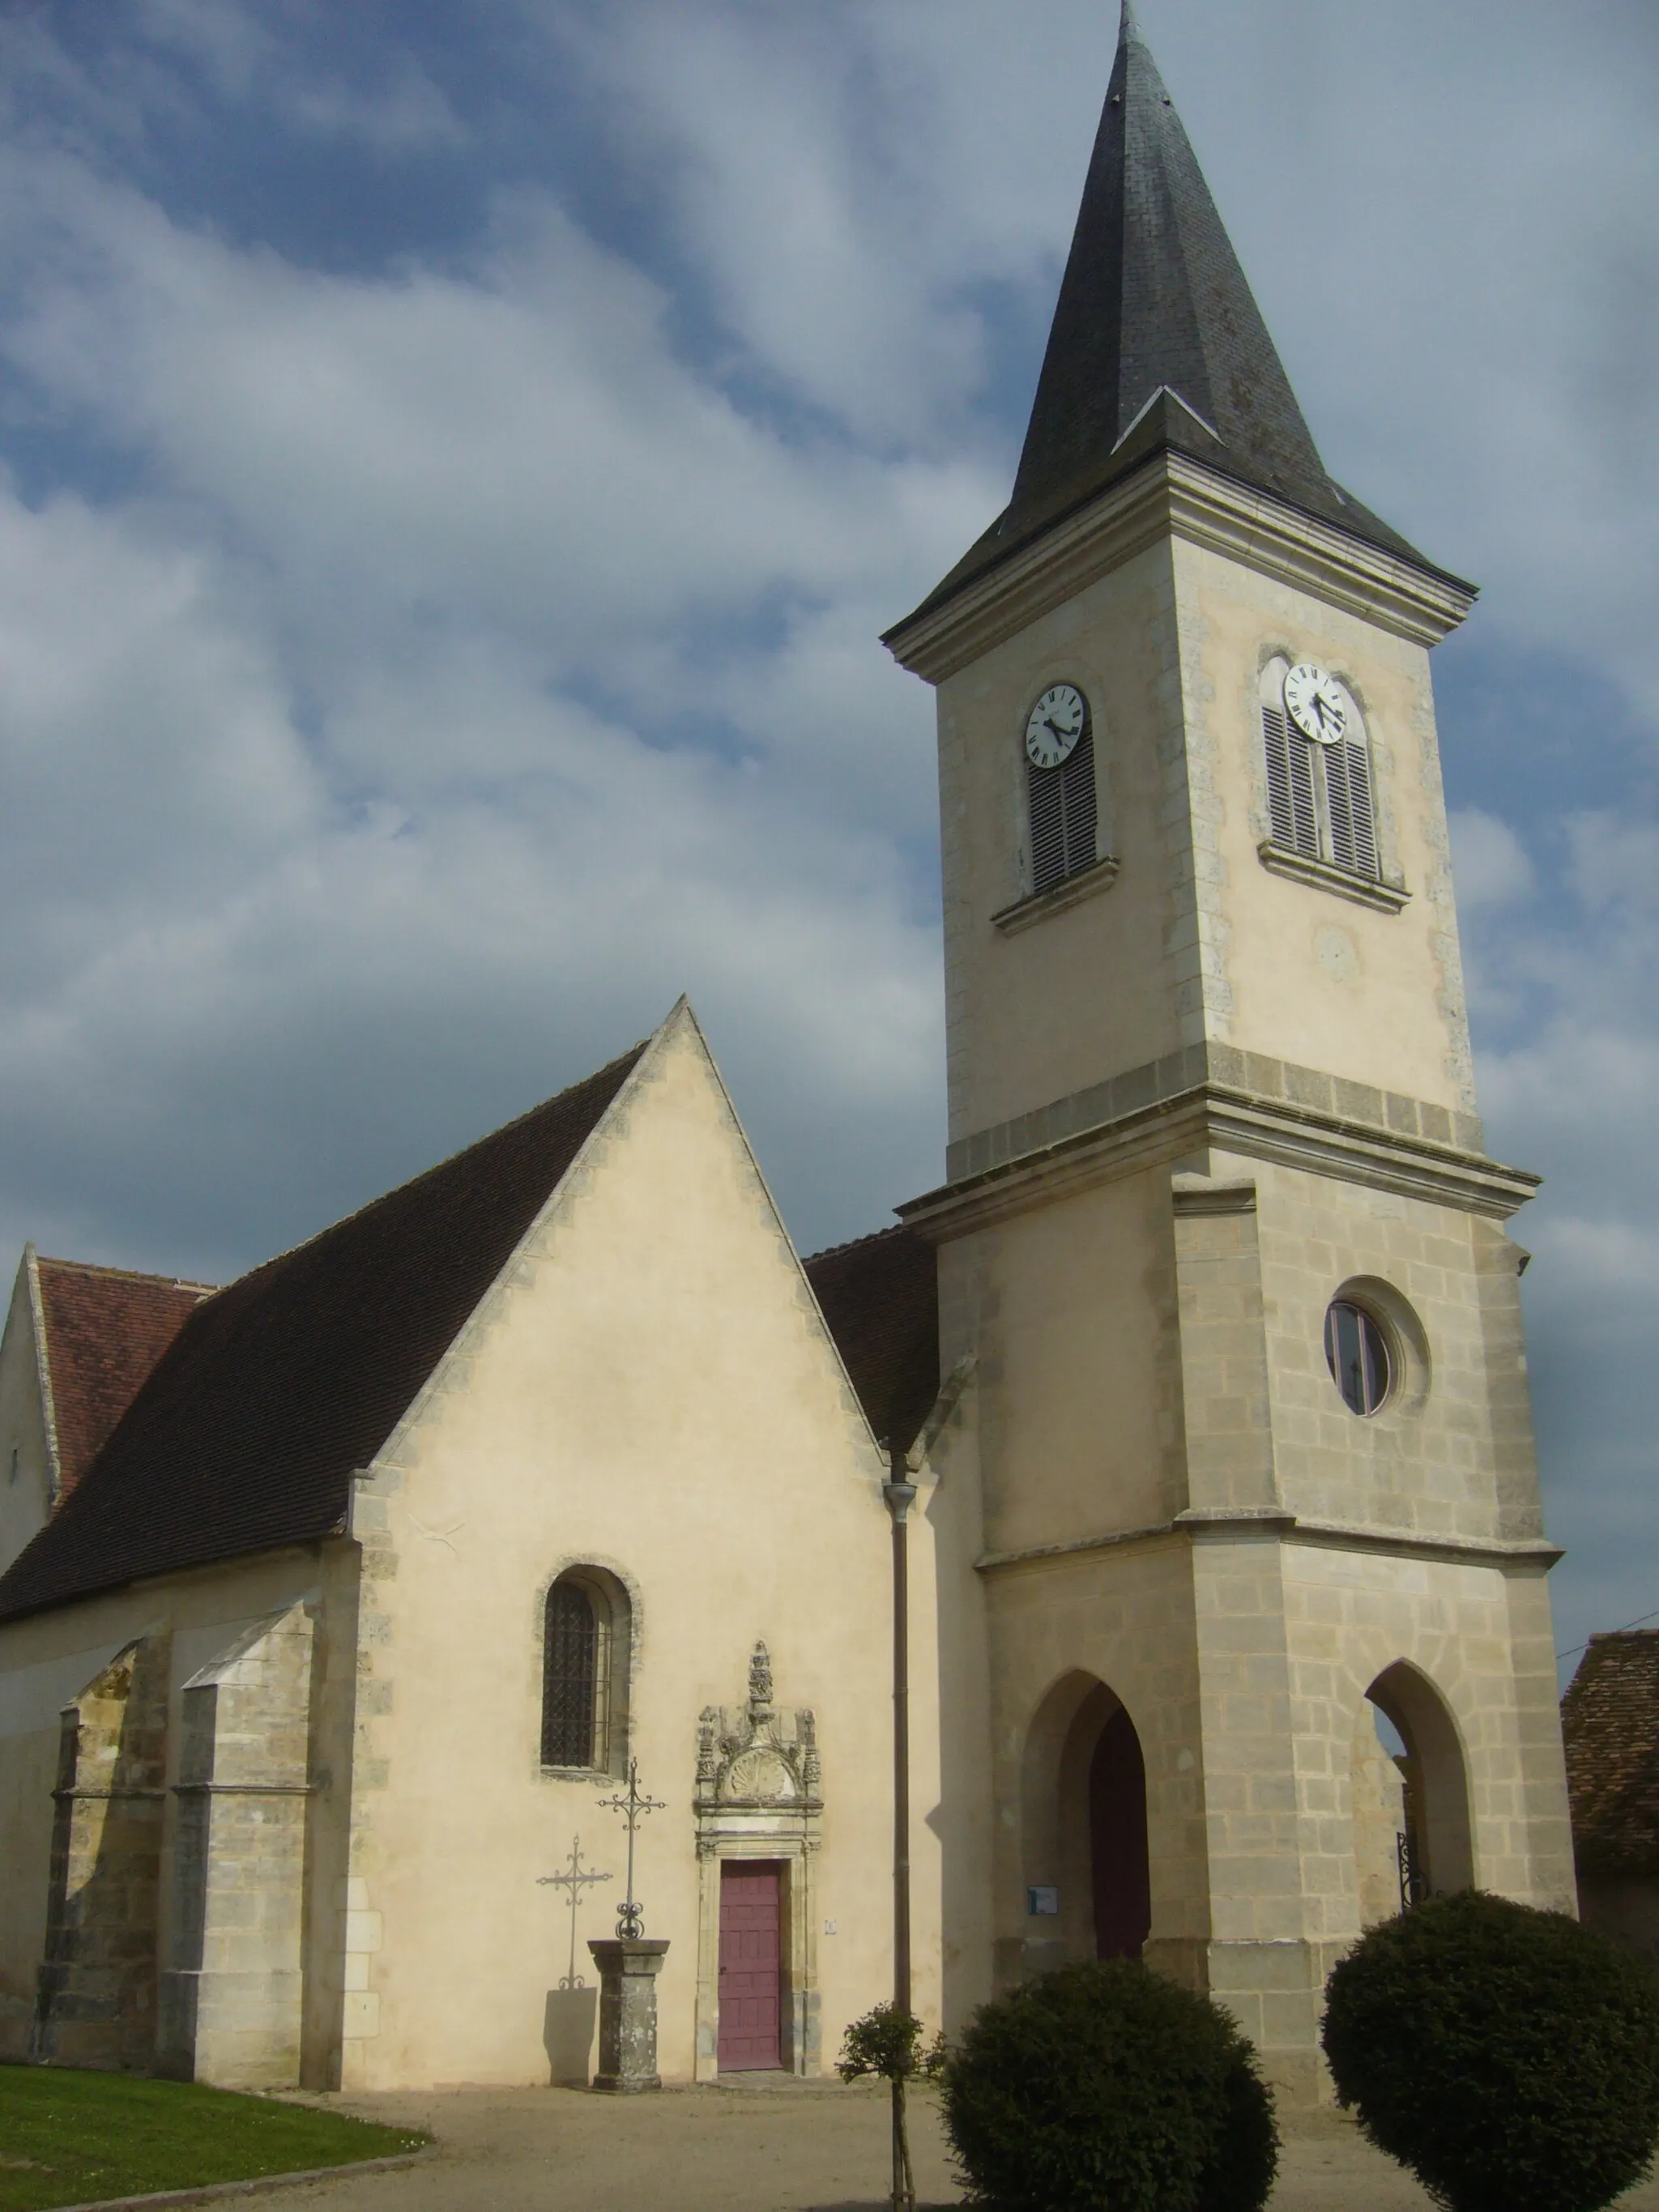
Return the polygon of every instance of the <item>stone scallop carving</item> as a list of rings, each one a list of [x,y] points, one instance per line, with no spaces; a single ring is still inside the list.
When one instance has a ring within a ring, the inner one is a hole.
[[[785,1716],[775,1707],[769,1656],[764,1641],[757,1641],[750,1663],[748,1701],[741,1708],[706,1707],[700,1716],[695,1803],[701,1814],[713,1810],[815,1813],[821,1808],[820,1772],[814,1715],[809,1708]]]

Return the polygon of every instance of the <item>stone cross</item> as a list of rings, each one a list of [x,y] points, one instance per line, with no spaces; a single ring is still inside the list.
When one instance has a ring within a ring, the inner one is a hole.
[[[575,1954],[577,1918],[581,1891],[586,1886],[611,1881],[610,1873],[596,1873],[582,1869],[579,1835],[573,1835],[573,1847],[568,1869],[558,1874],[538,1878],[538,1886],[563,1887],[570,1892],[570,1955],[568,1973],[558,1984],[562,1990],[585,1988],[585,1978],[576,1972]]]

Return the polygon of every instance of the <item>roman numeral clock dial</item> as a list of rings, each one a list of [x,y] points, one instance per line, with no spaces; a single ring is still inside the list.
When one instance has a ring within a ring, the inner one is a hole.
[[[1341,687],[1325,670],[1315,664],[1300,664],[1290,669],[1283,683],[1285,708],[1292,724],[1308,738],[1321,744],[1333,744],[1346,735],[1348,720],[1348,705]]]
[[[1039,769],[1060,767],[1074,750],[1086,726],[1089,708],[1083,695],[1074,685],[1061,684],[1048,688],[1032,708],[1025,724],[1024,742],[1028,759]]]

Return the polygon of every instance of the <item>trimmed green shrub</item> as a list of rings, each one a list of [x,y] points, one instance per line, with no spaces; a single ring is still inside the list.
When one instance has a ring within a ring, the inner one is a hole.
[[[1659,1983],[1639,1964],[1574,1919],[1473,1891],[1435,1899],[1371,1929],[1331,1975],[1322,2037],[1340,2103],[1352,2108],[1371,2141],[1414,2172],[1429,2192],[1454,2212],[1595,2212],[1645,2173],[1659,2137]]]
[[[1261,2212],[1276,2174],[1278,2143],[1271,2094],[1258,2072],[1254,2052],[1231,2018],[1207,1998],[1192,1994],[1134,1962],[1115,1960],[1066,1967],[1039,1978],[979,2009],[944,2067],[944,2112],[948,2134],[972,2200],[1008,2212]]]
[[[915,2196],[906,2110],[906,2086],[910,2081],[939,2079],[945,2059],[942,2034],[923,2051],[921,2020],[892,2000],[879,2004],[848,2027],[836,2069],[845,2083],[872,2075],[889,2081],[892,2099],[894,2167],[891,2202],[895,2211],[914,2212]]]

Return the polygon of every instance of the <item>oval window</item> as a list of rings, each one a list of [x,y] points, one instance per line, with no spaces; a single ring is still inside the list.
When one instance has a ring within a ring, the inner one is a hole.
[[[1325,1326],[1325,1349],[1330,1372],[1346,1406],[1357,1415],[1368,1416],[1378,1411],[1388,1395],[1392,1378],[1391,1360],[1389,1341],[1380,1323],[1364,1307],[1340,1298],[1328,1307]]]

